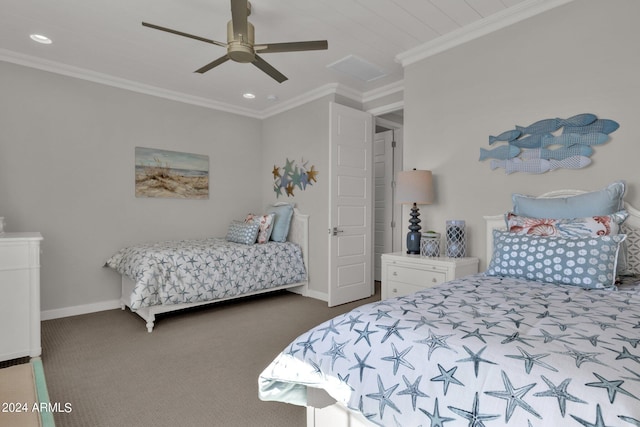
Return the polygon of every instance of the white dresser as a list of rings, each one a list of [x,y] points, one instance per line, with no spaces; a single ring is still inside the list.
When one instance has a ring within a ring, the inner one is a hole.
[[[0,360],[8,360],[28,356],[35,357],[41,355],[40,322],[40,244],[42,237],[40,233],[5,233],[0,234],[0,299]]]
[[[419,255],[410,255],[402,252],[382,254],[381,291],[381,298],[385,299],[405,295],[460,277],[477,273],[479,260],[473,257],[454,258],[442,257],[426,257]]]

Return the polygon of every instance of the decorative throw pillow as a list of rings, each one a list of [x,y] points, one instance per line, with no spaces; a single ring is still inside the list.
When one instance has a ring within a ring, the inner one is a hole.
[[[486,274],[492,276],[504,276],[520,278],[550,283],[572,285],[590,289],[616,289],[615,284],[617,257],[620,245],[627,236],[622,234],[603,236],[571,238],[533,236],[516,234],[495,229],[493,233],[494,247],[491,261]]]
[[[617,181],[612,183],[602,190],[584,193],[573,196],[553,198],[539,198],[518,194],[512,194],[513,208],[513,213],[530,217],[545,218],[578,218],[602,215],[608,215],[616,212],[624,208],[624,203],[623,199],[625,191],[625,181]]]
[[[519,234],[524,234],[542,236],[552,236],[569,238],[574,237],[583,237],[619,234],[620,226],[628,216],[627,210],[622,210],[610,215],[607,215],[569,219],[535,218],[519,215],[512,212],[505,214],[505,219],[508,231]]]
[[[594,236],[616,234],[620,234],[620,225],[625,221],[629,214],[626,210],[622,210],[610,215],[579,218],[554,219],[548,218],[532,218],[511,213],[506,213],[505,218],[508,231],[520,234],[527,234],[541,236],[551,236],[569,238]],[[626,247],[626,243],[623,243],[618,254],[617,270],[617,274],[622,275],[631,274],[628,270],[627,262],[628,252]]]
[[[278,205],[271,205],[266,210],[267,213],[274,213],[275,215],[273,229],[271,236],[271,240],[278,242],[286,242],[293,213],[293,205],[289,204],[280,204]]]
[[[255,244],[260,225],[259,222],[246,222],[234,220],[230,223],[226,238],[227,241],[248,245]]]
[[[625,275],[633,275],[640,276],[640,228],[635,227],[626,222],[621,225],[621,233],[626,234],[627,238],[623,244],[621,251],[626,253],[624,259],[626,263],[626,267],[623,273]]]
[[[271,212],[270,214],[262,215],[248,214],[246,218],[245,217],[245,222],[258,222],[259,226],[259,230],[257,238],[257,243],[262,244],[268,242],[272,233],[275,214]]]

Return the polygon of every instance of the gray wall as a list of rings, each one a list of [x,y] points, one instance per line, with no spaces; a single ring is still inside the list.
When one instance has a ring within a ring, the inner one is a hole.
[[[135,93],[7,63],[0,62],[0,215],[6,218],[6,231],[39,231],[44,235],[41,274],[41,306],[43,311],[95,304],[111,303],[119,297],[119,275],[102,266],[109,256],[124,245],[140,241],[225,235],[230,220],[242,218],[248,212],[261,209],[262,188],[255,183],[264,181],[261,140],[261,121]],[[208,200],[188,200],[136,198],[134,194],[134,150],[136,146],[150,147],[208,155],[210,164],[210,196]]]
[[[229,221],[278,200],[292,201],[311,216],[310,278],[312,292],[327,293],[328,162],[329,102],[334,101],[357,107],[356,102],[331,95],[261,121],[139,94],[6,63],[0,62],[0,216],[6,216],[8,231],[40,231],[44,235],[42,263],[42,310],[95,304],[95,310],[119,297],[118,275],[102,266],[106,258],[125,244],[148,240],[224,235]],[[640,207],[640,197],[635,172],[640,149],[637,144],[640,56],[635,45],[640,35],[635,19],[640,15],[638,0],[579,0],[411,65],[405,68],[404,95],[404,168],[425,168],[434,171],[437,195],[435,204],[421,208],[423,227],[443,231],[446,219],[465,219],[468,225],[469,254],[484,258],[484,214],[500,214],[509,209],[511,192],[538,194],[560,188],[598,189],[619,178],[628,181],[627,200]],[[559,171],[539,175],[519,174],[507,175],[478,160],[479,148],[488,147],[487,136],[549,117],[568,117],[585,111],[618,121],[621,126],[608,143],[597,148],[589,168]],[[210,155],[210,200],[141,199],[134,198],[134,146],[145,146]],[[310,161],[319,170],[318,183],[292,197],[274,197],[271,169],[282,165],[285,159]]]
[[[638,52],[640,4],[637,0],[579,0],[411,65],[405,68],[405,122],[404,168],[432,169],[436,185],[436,204],[421,207],[423,226],[444,232],[446,219],[465,219],[467,223],[471,255],[484,257],[484,222],[481,215],[502,214],[510,208],[510,195],[514,192],[537,194],[561,188],[598,189],[619,178],[628,182],[627,199],[636,206],[640,206],[640,196],[637,177],[640,125],[637,117],[640,94],[640,56]],[[598,117],[618,120],[620,127],[606,144],[595,148],[590,167],[574,170],[564,169],[537,175],[517,173],[507,176],[503,170],[490,171],[488,161],[478,162],[479,148],[489,148],[488,137],[513,128],[516,124],[525,126],[541,119],[572,116],[579,113],[595,113]]]
[[[295,204],[302,212],[310,215],[309,282],[310,292],[327,295],[328,269],[327,263],[328,243],[329,160],[329,103],[334,100],[334,96],[327,96],[296,108],[265,119],[262,130],[264,160],[262,168],[262,176],[269,176],[274,166],[282,167],[286,159],[294,160],[298,163],[303,159],[319,171],[317,182],[303,191],[296,189],[293,197],[281,196],[277,198],[273,188],[273,180],[267,180],[262,187],[265,204],[277,201],[284,201]]]

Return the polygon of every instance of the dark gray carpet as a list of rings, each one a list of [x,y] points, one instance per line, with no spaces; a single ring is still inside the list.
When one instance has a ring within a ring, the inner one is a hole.
[[[359,305],[381,299],[378,284],[376,295],[368,299],[332,308],[324,302],[286,292],[215,305],[202,309],[160,316],[152,333],[147,332],[143,320],[129,311],[113,310],[42,322],[43,363],[51,402],[70,403],[71,412],[54,414],[57,427],[128,427],[223,426],[300,427],[306,424],[305,408],[274,402],[261,402],[257,396],[257,376],[287,344],[307,329]]]

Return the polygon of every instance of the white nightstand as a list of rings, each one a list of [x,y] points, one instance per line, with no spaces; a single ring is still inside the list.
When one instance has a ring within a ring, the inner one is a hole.
[[[401,252],[385,254],[381,255],[382,265],[381,299],[385,299],[409,294],[460,277],[477,273],[479,260],[474,257],[453,258],[445,257],[426,257],[418,255],[411,255]]]

